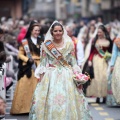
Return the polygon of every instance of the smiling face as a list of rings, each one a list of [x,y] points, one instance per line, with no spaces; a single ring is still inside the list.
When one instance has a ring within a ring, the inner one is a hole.
[[[63,33],[63,29],[61,25],[57,25],[53,26],[53,28],[51,29],[51,33],[54,39],[54,40],[58,41],[62,40]]]
[[[35,38],[37,38],[39,36],[40,32],[40,27],[38,26],[34,26],[33,30],[31,32],[31,36]]]
[[[104,37],[104,31],[103,33],[102,29],[99,28],[98,31],[98,37],[100,37],[100,38]]]

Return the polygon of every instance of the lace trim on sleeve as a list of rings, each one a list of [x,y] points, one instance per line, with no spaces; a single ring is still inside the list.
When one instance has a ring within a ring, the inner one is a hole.
[[[35,73],[35,77],[39,79],[40,78],[40,74],[42,74],[46,72],[46,67],[42,66],[39,65],[36,69],[34,75]]]

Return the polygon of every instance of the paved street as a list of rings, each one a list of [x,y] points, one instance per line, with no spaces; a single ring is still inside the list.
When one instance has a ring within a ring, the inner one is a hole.
[[[93,120],[120,120],[120,107],[116,106],[118,107],[109,107],[105,104],[101,104],[103,103],[99,104],[95,103],[95,99],[91,98],[93,99],[88,99],[90,107],[91,112],[93,117]]]
[[[91,112],[93,117],[93,120],[120,120],[120,107],[109,107],[104,104],[96,104],[95,102],[95,98],[88,98],[89,103]],[[11,105],[11,100],[7,99],[7,109],[6,120],[28,120],[28,114],[20,115],[15,115],[13,116],[9,115],[9,113]]]

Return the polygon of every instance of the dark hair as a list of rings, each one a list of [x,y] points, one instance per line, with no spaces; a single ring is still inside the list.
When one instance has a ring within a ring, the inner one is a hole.
[[[40,23],[39,25],[38,21],[35,20],[31,21],[31,22],[29,26],[26,34],[24,38],[30,38],[31,34],[31,32],[34,28],[36,26],[40,27]]]
[[[2,30],[0,27],[0,34],[4,34],[3,28]]]
[[[51,30],[50,30],[52,35],[54,34],[52,33],[54,28],[56,27],[54,26],[61,26],[61,27],[63,31],[63,27],[60,23],[56,22],[56,23],[52,25]]]
[[[105,36],[106,39],[110,42],[110,46],[108,50],[110,52],[112,52],[112,46],[113,44],[109,34],[107,30],[104,25],[101,25],[97,28],[100,29],[104,32]],[[97,34],[94,40],[93,45],[94,47],[96,43],[96,42],[98,39],[98,34]]]
[[[42,34],[42,35],[47,33],[47,32],[49,28],[50,27],[46,25],[42,25],[41,27],[40,34]]]

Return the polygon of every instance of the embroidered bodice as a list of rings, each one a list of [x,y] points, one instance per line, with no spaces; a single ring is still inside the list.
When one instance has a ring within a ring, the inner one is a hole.
[[[103,50],[108,48],[110,44],[111,43],[107,40],[103,40],[103,41],[98,40],[95,45],[96,49],[103,49]]]
[[[92,60],[95,54],[96,55],[100,55],[98,56],[102,57],[100,53],[99,54],[99,50],[101,50],[105,52],[108,51],[109,45],[110,47],[110,42],[107,40],[102,40],[104,41],[100,40],[102,41],[98,40],[97,41],[94,48],[92,49],[90,54],[89,59],[89,60],[93,61]]]
[[[44,43],[41,45],[41,52],[42,50],[40,57],[41,55],[40,61],[41,59],[40,64],[37,68],[35,72],[35,75],[38,79],[39,77],[39,75],[46,72],[47,70],[52,69],[57,69],[58,71],[64,69],[71,69],[66,66],[62,66],[59,62],[51,53],[47,48]],[[58,49],[61,54],[62,54],[65,61],[67,61],[67,63],[71,65],[73,69],[75,69],[79,71],[81,71],[79,67],[78,65],[77,67],[77,62],[76,60],[74,46],[72,40],[71,42],[69,41],[67,42],[65,42],[63,46],[63,47]]]

